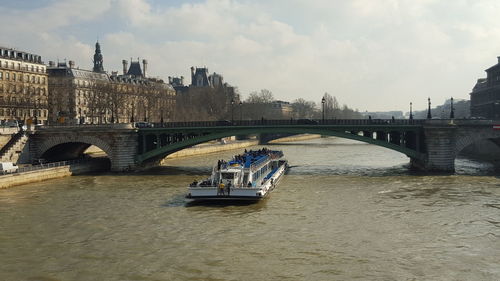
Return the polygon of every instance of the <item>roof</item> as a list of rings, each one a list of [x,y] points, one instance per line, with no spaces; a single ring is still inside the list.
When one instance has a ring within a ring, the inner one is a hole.
[[[138,61],[136,62],[132,61],[130,65],[129,70],[128,69],[127,75],[131,75],[143,77],[143,73],[141,69],[140,62]]]

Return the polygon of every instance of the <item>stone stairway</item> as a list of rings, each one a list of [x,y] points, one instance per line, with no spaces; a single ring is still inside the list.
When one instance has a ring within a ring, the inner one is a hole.
[[[22,133],[16,133],[12,138],[0,151],[0,162],[10,162],[17,163],[17,162],[22,151],[28,140],[28,136],[26,134]]]

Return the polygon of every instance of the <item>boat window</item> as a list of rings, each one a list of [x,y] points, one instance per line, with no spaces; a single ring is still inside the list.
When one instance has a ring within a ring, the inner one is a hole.
[[[248,173],[245,173],[243,178],[243,182],[245,185],[248,181]]]
[[[221,173],[222,180],[223,179],[234,179],[234,173]]]

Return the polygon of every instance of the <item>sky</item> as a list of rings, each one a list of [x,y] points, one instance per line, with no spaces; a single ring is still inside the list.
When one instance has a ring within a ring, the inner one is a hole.
[[[237,87],[244,99],[250,92],[265,89],[271,90],[275,98],[291,102],[298,98],[319,102],[324,93],[335,96],[341,104],[363,111],[409,110],[409,102],[413,103],[414,110],[426,109],[428,96],[436,106],[452,96],[456,99],[469,99],[469,94],[477,79],[485,76],[484,70],[497,63],[500,55],[500,1],[496,0],[287,0],[28,0],[20,1],[0,0],[0,45],[42,55],[43,62],[73,60],[79,68],[91,69],[96,39],[100,42],[106,71],[122,71],[122,59],[148,59],[148,75],[166,80],[171,76],[184,76],[186,82],[190,83],[190,67],[207,67],[210,73],[223,74],[225,82]]]

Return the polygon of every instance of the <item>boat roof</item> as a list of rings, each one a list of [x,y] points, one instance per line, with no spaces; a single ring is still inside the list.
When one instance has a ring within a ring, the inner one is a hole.
[[[272,154],[278,153],[279,154],[283,152],[279,151],[274,151],[270,150],[262,151],[253,151],[251,150],[241,155],[241,159],[234,159],[228,162],[228,166],[225,170],[230,170],[231,166],[240,168],[242,167],[247,169],[251,167],[253,165],[257,165],[264,162],[269,159],[269,155]]]

